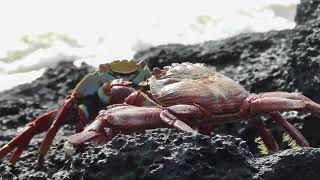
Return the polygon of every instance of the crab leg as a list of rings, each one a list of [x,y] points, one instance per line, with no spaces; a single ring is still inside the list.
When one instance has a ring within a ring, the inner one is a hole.
[[[197,134],[197,131],[193,129],[188,125],[179,119],[174,115],[167,109],[160,113],[160,116],[163,121],[169,125],[174,127],[182,131],[191,133],[196,134]]]
[[[48,130],[52,123],[54,118],[59,110],[54,110],[52,111],[47,113],[39,117],[32,122],[28,124],[26,128],[18,135],[8,143],[0,149],[0,159],[2,159],[9,153],[15,149],[16,149],[12,156],[11,155],[10,163],[14,164],[17,160],[21,154],[23,150],[27,145],[30,141],[34,135],[39,134],[47,130]]]
[[[265,126],[263,122],[260,118],[254,118],[253,121],[254,124],[257,129],[257,131],[262,140],[270,151],[275,152],[277,152],[279,149],[278,145],[276,141],[271,133]]]
[[[250,107],[250,113],[254,113],[252,114],[259,113],[277,111],[287,111],[294,110],[305,109],[317,112],[320,112],[320,105],[312,101],[297,100],[274,97],[263,97],[252,101]]]
[[[299,146],[305,147],[309,147],[309,143],[308,142],[300,132],[291,124],[282,116],[280,112],[271,112],[270,115],[276,123],[288,132],[291,137],[296,141]]]
[[[77,148],[78,147],[85,142],[90,141],[94,141],[99,143],[100,144],[106,143],[112,139],[116,134],[114,133],[113,132],[111,128],[108,128],[108,131],[104,130],[109,126],[108,122],[109,120],[110,119],[98,118],[83,131],[84,132],[77,133],[69,137],[67,143],[69,143],[73,145],[73,146]]]
[[[255,94],[251,95],[254,99],[251,103],[250,110],[252,112],[261,112],[280,111],[304,109],[305,109],[317,112],[320,112],[320,104],[318,104],[306,97],[301,94],[297,93],[277,92],[272,92],[268,93],[264,93],[256,95]],[[249,99],[251,98],[250,96]]]
[[[189,122],[192,124],[198,124],[192,121],[197,120],[203,119],[204,115],[203,113],[198,106],[186,105],[173,105],[175,106],[166,107],[160,114],[161,119],[168,124],[178,129],[186,132],[190,132],[195,134],[199,133],[197,131],[192,128],[187,124],[184,121]]]
[[[82,110],[76,106],[75,99],[76,101],[75,95],[70,95],[72,97],[66,98],[60,110],[48,131],[40,147],[39,152],[38,161],[39,163],[43,162],[44,158],[48,151],[48,150],[52,143],[54,138],[62,125],[66,124],[65,117],[71,114],[70,111],[71,109],[77,110],[78,116],[76,120],[76,133],[82,132],[85,125],[86,119],[87,118],[84,114]],[[101,98],[105,98],[107,103],[123,103],[125,98],[135,90],[129,86],[131,82],[125,81],[110,81],[105,83],[101,89],[103,92],[99,94]],[[78,92],[75,89],[74,92]]]
[[[62,106],[55,117],[51,125],[48,130],[42,143],[41,144],[39,151],[38,160],[39,163],[42,163],[47,152],[51,144],[52,144],[53,140],[61,126],[65,124],[67,119],[72,115],[74,115],[69,111],[75,110],[79,111],[76,113],[80,116],[76,119],[76,126],[77,131],[81,131],[85,122],[80,122],[85,120],[84,114],[79,112],[81,112],[81,110],[75,105],[74,100],[75,102],[75,97],[71,96],[72,97],[67,97],[64,101]]]
[[[162,109],[157,107],[141,107],[122,105],[117,105],[107,110],[101,111],[99,115],[94,122],[87,127],[84,131],[73,135],[68,138],[68,143],[72,144],[76,148],[85,142],[90,141],[95,141],[99,143],[106,143],[112,139],[115,135],[121,132],[126,133],[138,132],[142,130],[159,127],[161,127],[161,124],[164,124],[159,115]]]
[[[203,111],[206,110],[200,106],[196,105],[195,106],[185,105],[178,105],[176,106],[167,107],[164,111],[163,110],[160,114],[160,118],[168,124],[177,128],[183,131],[195,133],[197,132],[191,127],[176,117],[174,114],[178,114],[187,113],[187,111],[190,115],[193,113],[198,114],[201,110],[206,116],[208,113]],[[155,101],[150,98],[150,95],[148,95],[144,92],[140,91],[136,91],[131,94],[125,99],[126,104],[128,104],[136,106],[157,106],[160,108],[161,106],[155,102]],[[205,134],[211,136],[212,134],[212,125],[208,123],[205,123],[198,127],[198,131],[203,134]]]
[[[198,106],[186,105],[178,105],[167,107],[162,108],[157,106],[145,107],[141,107],[126,105],[117,105],[115,106],[110,106],[111,108],[107,110],[101,111],[97,119],[82,132],[73,135],[68,138],[68,143],[72,145],[76,148],[82,144],[87,141],[95,141],[101,143],[105,143],[109,141],[118,133],[128,133],[144,131],[145,129],[149,129],[161,127],[167,127],[167,125],[174,127],[182,131],[189,132],[196,134],[198,132],[191,127],[186,123],[190,123],[192,125],[196,125],[200,124],[194,120],[202,120],[204,115]],[[108,129],[107,133],[105,129]]]
[[[312,101],[301,94],[293,93],[277,92],[272,93],[266,93],[262,94],[257,98],[252,101],[249,108],[250,113],[254,114],[263,113],[269,113],[270,115],[276,123],[287,131],[297,142],[301,146],[309,146],[309,144],[300,132],[283,117],[279,111],[294,110],[303,109],[312,110],[316,112],[320,112],[320,105]]]
[[[314,103],[314,102],[305,96],[300,93],[296,93],[294,92],[292,93],[280,91],[276,91],[274,92],[270,92],[260,93],[259,96],[262,97],[279,97],[288,99],[301,100],[312,102]]]

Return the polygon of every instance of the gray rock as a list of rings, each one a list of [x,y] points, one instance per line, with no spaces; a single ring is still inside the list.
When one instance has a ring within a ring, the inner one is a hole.
[[[303,24],[311,20],[315,20],[319,19],[320,15],[320,11],[319,4],[320,6],[320,1],[316,0],[301,0],[301,3],[298,5],[296,14],[295,19],[296,23],[299,24]]]
[[[39,145],[43,137],[39,135],[33,139],[16,166],[9,165],[5,161],[0,164],[0,179],[106,179],[111,177],[115,179],[272,179],[320,179],[319,148],[304,148],[296,150],[287,150],[268,156],[260,158],[253,139],[257,136],[255,130],[250,123],[245,122],[217,127],[216,133],[223,133],[232,135],[221,135],[210,138],[202,135],[194,136],[173,130],[163,129],[152,130],[140,135],[119,135],[112,140],[110,144],[99,146],[87,145],[83,152],[71,157],[65,157],[63,147],[64,139],[72,133],[74,128],[70,126],[64,126],[57,136],[43,166],[39,166],[35,163]],[[215,66],[217,70],[238,81],[248,90],[254,92],[259,92],[279,90],[290,91],[299,91],[314,100],[320,102],[319,39],[320,22],[319,17],[320,7],[318,1],[312,1],[302,0],[302,4],[298,6],[296,20],[298,24],[294,29],[268,32],[269,33],[248,33],[218,41],[210,41],[199,44],[191,45],[172,44],[154,47],[136,54],[135,58],[146,60],[151,67],[168,65],[173,62],[200,62]],[[0,94],[0,147],[17,135],[17,129],[23,127],[34,118],[53,108],[57,107],[61,101],[72,89],[81,78],[90,71],[91,67],[84,65],[79,69],[70,63],[62,63],[50,69],[40,78],[29,84],[22,85]],[[318,146],[320,142],[319,128],[320,124],[320,115],[311,113],[305,114],[292,112],[284,114],[303,134],[310,142],[312,146]],[[271,129],[280,141],[282,131],[267,120],[267,126]],[[282,149],[286,146],[281,143]],[[237,137],[241,137],[245,142]]]
[[[276,154],[261,158],[257,158],[253,160],[253,164],[260,172],[256,173],[253,179],[257,179],[261,178],[264,179],[281,180],[285,179],[304,180],[304,179],[313,180],[319,179],[320,163],[320,148],[301,148],[303,149],[292,150],[292,149],[281,152]]]
[[[170,64],[174,62],[186,62],[184,61],[205,63],[214,66],[220,72],[237,81],[249,91],[256,93],[272,91],[277,91],[300,92],[316,102],[320,103],[320,55],[319,51],[320,47],[320,23],[318,13],[320,9],[319,1],[303,1],[298,7],[298,12],[296,18],[298,25],[292,29],[262,33],[253,33],[241,34],[237,36],[218,41],[209,41],[202,43],[193,45],[171,44],[158,46],[138,52],[134,58],[146,60],[153,67],[157,66],[162,67]],[[319,146],[320,142],[320,137],[318,130],[320,119],[319,114],[310,114],[304,115],[299,112],[294,115],[288,116],[290,122],[296,125],[297,127],[310,142],[312,146]],[[255,132],[254,128],[246,123],[242,123],[240,127],[233,127],[229,128],[228,132],[247,141],[252,152],[256,151],[254,142]],[[267,124],[274,132],[278,141],[281,140],[282,131],[273,125],[272,121],[268,119]]]
[[[71,158],[71,162],[67,162],[63,169],[64,173],[59,173],[54,176],[60,179],[60,175],[67,174],[72,179],[117,179],[121,180],[130,179],[151,179],[155,180],[166,179],[170,180],[177,179],[235,179],[251,179],[256,169],[248,164],[246,160],[253,157],[244,141],[238,138],[231,136],[215,136],[211,138],[207,136],[201,135],[196,136],[170,129],[157,129],[147,131],[146,133],[133,136],[127,135],[119,135],[112,140],[109,144],[92,148]]]

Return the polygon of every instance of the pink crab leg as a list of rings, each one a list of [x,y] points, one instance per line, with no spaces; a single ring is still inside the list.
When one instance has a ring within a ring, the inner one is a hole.
[[[89,141],[94,140],[98,141],[100,144],[105,143],[112,139],[114,135],[111,132],[111,130],[109,131],[110,133],[97,132],[93,130],[89,130],[91,131],[86,131],[78,133],[73,135],[68,138],[68,142],[72,144],[74,147],[78,147],[85,142]]]
[[[282,91],[277,91],[273,92],[266,92],[258,94],[261,97],[279,97],[289,99],[300,100],[311,101],[313,100],[311,100],[305,96],[300,93],[293,92],[293,93],[286,92]]]
[[[59,110],[54,110],[52,111],[47,113],[39,117],[32,122],[28,124],[26,128],[18,135],[8,143],[0,149],[0,159],[2,159],[9,153],[15,149],[17,149],[16,150],[11,157],[10,161],[13,165],[15,163],[21,154],[23,150],[27,145],[30,141],[34,135],[39,134],[47,130],[48,130],[52,123],[54,118]]]
[[[109,128],[107,132],[105,129],[109,126],[108,124],[108,120],[106,119],[100,118],[98,119],[97,119],[84,130],[83,132],[77,133],[69,137],[68,138],[68,143],[70,143],[75,147],[77,148],[78,147],[85,142],[90,141],[95,141],[99,143],[100,144],[106,143],[112,139],[115,135],[112,130],[112,129]]]
[[[313,102],[301,100],[288,99],[276,97],[261,97],[263,98],[258,98],[252,101],[250,105],[250,113],[255,114],[255,113],[259,113],[277,111],[284,111],[295,110],[304,109],[311,110],[316,112],[320,112],[320,105],[312,101]]]
[[[19,142],[19,144],[16,149],[11,156],[10,160],[9,161],[10,163],[15,164],[21,155],[23,151],[24,150],[31,140],[33,136],[28,136],[30,137],[25,137],[22,142]]]
[[[263,97],[254,99],[251,103],[249,109],[251,114],[265,113],[269,113],[274,120],[275,120],[277,124],[286,130],[297,142],[300,146],[309,146],[309,143],[307,141],[300,132],[283,117],[279,111],[291,110],[306,109],[313,110],[317,112],[320,112],[320,105],[308,99],[301,95],[293,97],[299,100],[291,99],[282,98],[285,96],[287,97],[292,95],[294,94],[284,93],[274,93],[283,97]],[[263,94],[262,96],[266,95],[267,94]]]
[[[69,137],[67,143],[72,145],[76,148],[82,144],[87,141],[94,141],[102,143],[105,143],[109,141],[118,133],[128,133],[144,131],[146,129],[150,129],[154,128],[171,126],[183,131],[194,133],[198,132],[192,128],[186,123],[190,123],[192,125],[197,125],[200,123],[193,120],[199,120],[203,118],[203,112],[197,106],[187,105],[177,105],[163,108],[158,106],[140,107],[128,105],[112,105],[109,109],[101,111],[95,121],[91,124],[82,132],[73,135]]]
[[[273,97],[264,97],[262,98],[258,98],[252,101],[250,107],[250,113],[254,114],[259,113],[269,112],[276,111],[285,111],[303,109],[307,107],[307,103],[301,100],[292,100],[283,98]]]
[[[259,94],[257,95],[253,94],[248,97],[248,99],[252,98],[251,103],[250,109],[252,113],[257,112],[280,111],[291,110],[306,109],[317,112],[320,112],[320,104],[318,104],[306,97],[301,94],[297,93],[277,92],[268,92],[270,93],[265,93]]]
[[[74,102],[75,98],[71,96],[72,97],[67,97],[64,101],[63,105],[62,106],[55,117],[52,124],[48,130],[42,143],[39,150],[38,161],[40,163],[42,163],[47,152],[50,146],[51,145],[56,134],[63,124],[65,124],[67,118],[70,114],[71,116],[70,111],[73,107],[71,106],[74,106]]]
[[[96,141],[100,142],[105,143],[112,139],[116,134],[120,132],[125,133],[129,133],[143,131],[146,129],[150,129],[154,128],[171,126],[183,131],[194,133],[198,132],[192,128],[186,123],[190,123],[192,125],[198,125],[199,122],[194,121],[195,119],[198,120],[202,119],[204,115],[200,109],[196,106],[188,105],[177,105],[169,107],[162,108],[157,106],[147,107],[141,107],[126,105],[115,105],[107,110],[101,111],[95,121],[86,128],[83,132],[73,135],[68,138],[68,143],[69,143],[76,147],[87,141]],[[106,132],[106,129],[110,131]]]
[[[196,134],[197,134],[197,131],[193,129],[188,125],[182,121],[172,114],[171,114],[169,110],[166,109],[160,113],[160,116],[163,121],[169,125],[174,127],[182,131],[191,133]]]
[[[263,122],[260,118],[254,118],[253,121],[254,124],[257,129],[257,131],[262,140],[270,151],[275,152],[277,152],[279,149],[278,145],[276,141],[270,131],[267,129],[266,128]]]
[[[162,109],[155,107],[141,107],[122,105],[116,105],[107,110],[101,111],[95,121],[91,124],[82,132],[73,135],[68,138],[68,143],[72,144],[76,148],[82,144],[87,141],[95,141],[99,143],[105,143],[111,140],[116,134],[121,132],[126,133],[138,132],[145,129],[152,128],[161,127],[162,121],[159,115]]]
[[[199,108],[200,107],[189,105],[173,105],[175,106],[166,107],[160,114],[161,119],[168,124],[178,129],[183,131],[188,132],[195,134],[197,134],[197,131],[192,128],[187,124],[183,121],[188,121],[193,124],[195,124],[196,123],[192,120],[199,119],[203,119],[204,114],[203,113]]]
[[[277,124],[287,131],[292,138],[296,141],[299,146],[305,147],[309,147],[309,143],[308,142],[300,132],[291,124],[282,116],[280,112],[271,112],[270,115]]]
[[[184,105],[175,105],[177,106],[173,106],[165,108],[160,114],[161,119],[168,124],[182,131],[194,133],[198,132],[192,128],[188,125],[176,117],[175,114],[177,114],[181,116],[191,115],[195,115],[200,112],[200,108],[198,106]],[[151,99],[148,95],[141,91],[135,91],[126,98],[125,101],[128,104],[138,106],[155,106],[162,107],[159,105]],[[207,129],[211,125],[207,125],[206,130],[203,126],[201,130],[204,130],[206,134],[211,134],[210,130],[212,130],[211,128]]]
[[[66,116],[70,115],[70,110],[73,109],[77,110],[78,116],[75,122],[76,122],[76,132],[80,132],[82,131],[85,124],[86,119],[84,114],[80,112],[83,112],[77,107],[75,107],[76,103],[74,101],[76,100],[75,95],[71,95],[71,97],[67,97],[64,102],[61,108],[52,124],[52,125],[47,132],[47,133],[40,147],[39,152],[38,161],[39,163],[43,162],[44,158],[44,157],[47,153],[53,141],[53,140],[61,126],[65,124],[67,119]],[[105,92],[105,97],[109,99],[111,103],[123,103],[125,98],[126,97],[131,93],[135,90],[134,89],[130,87],[126,87],[130,85],[130,82],[126,81],[108,81],[110,82],[104,84],[103,88],[104,94]]]

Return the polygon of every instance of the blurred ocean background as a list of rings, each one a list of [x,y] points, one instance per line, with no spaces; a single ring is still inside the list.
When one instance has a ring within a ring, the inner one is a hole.
[[[122,0],[98,1],[99,0],[83,1],[70,0],[66,1],[60,0],[51,1],[45,0],[32,0],[24,1],[12,0],[0,2],[0,21],[1,25],[0,42],[0,91],[8,89],[19,84],[29,82],[41,76],[45,68],[62,60],[67,61],[74,61],[76,65],[85,62],[93,66],[116,59],[130,59],[137,50],[142,50],[152,46],[171,43],[181,43],[186,44],[199,43],[209,40],[217,40],[247,32],[263,32],[291,28],[295,26],[294,17],[298,0],[243,0],[239,1],[229,0],[163,0],[159,1],[147,0],[126,1]]]

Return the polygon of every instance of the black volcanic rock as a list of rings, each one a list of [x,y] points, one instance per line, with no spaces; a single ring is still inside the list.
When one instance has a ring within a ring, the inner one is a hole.
[[[263,33],[253,33],[243,34],[230,38],[218,41],[208,41],[200,44],[190,45],[179,45],[175,44],[164,45],[153,47],[147,50],[139,52],[135,55],[135,58],[144,60],[149,63],[151,67],[159,66],[160,67],[171,64],[173,62],[198,62],[213,65],[219,71],[244,85],[246,89],[257,92],[262,91],[270,91],[279,87],[279,83],[283,86],[285,80],[281,80],[283,76],[287,76],[287,72],[289,68],[288,61],[290,58],[290,50],[291,39],[295,36],[295,32],[291,30],[283,30],[283,31]]]
[[[253,158],[253,156],[248,150],[246,143],[240,139],[232,136],[222,136],[218,135],[211,138],[206,136],[200,135],[196,136],[170,129],[156,129],[147,131],[146,133],[133,136],[127,135],[119,135],[112,140],[109,144],[92,148],[81,154],[76,155],[66,162],[63,169],[52,176],[57,179],[81,179],[85,180],[94,179],[150,179],[154,180],[167,179],[205,180],[206,179],[215,180],[226,179],[230,180],[247,179],[272,179],[276,180],[285,179],[318,179],[320,167],[320,149],[316,148],[307,148],[292,150],[287,150],[276,154],[261,158]]]
[[[296,150],[290,149],[276,154],[261,158],[257,158],[253,160],[252,165],[260,171],[255,175],[254,179],[260,179],[258,178],[264,179],[281,180],[285,179],[300,180],[315,180],[319,179],[320,161],[320,148],[305,148]]]
[[[135,58],[144,60],[153,67],[157,66],[162,67],[174,62],[186,62],[184,61],[205,63],[214,66],[220,72],[237,81],[249,91],[256,93],[272,91],[277,91],[300,92],[316,102],[320,103],[320,37],[320,22],[318,19],[318,13],[320,10],[319,1],[303,1],[298,7],[298,12],[296,19],[299,24],[293,29],[277,31],[273,31],[265,33],[253,33],[241,34],[237,36],[217,41],[208,41],[203,43],[191,45],[173,44],[156,46],[136,53]],[[320,146],[320,137],[318,130],[320,119],[319,114],[311,114],[303,115],[299,113],[292,115],[283,114],[293,123],[298,127],[311,143],[312,146]],[[229,126],[228,133],[245,139],[249,144],[250,150],[255,151],[254,136],[255,128],[243,122],[241,128]],[[278,140],[281,140],[281,130],[274,127],[269,119],[266,124],[274,130]]]
[[[319,19],[320,15],[320,9],[319,4],[320,6],[320,1],[316,0],[301,0],[301,4],[298,5],[296,14],[295,19],[296,23],[299,24],[303,24],[311,20],[315,20]]]
[[[126,135],[119,135],[112,140],[109,144],[93,148],[81,154],[75,156],[71,158],[71,162],[67,162],[62,175],[68,174],[73,179],[143,179],[157,180],[164,179],[172,180],[177,179],[196,179],[200,180],[205,179],[251,179],[256,169],[251,166],[246,160],[253,157],[244,141],[238,138],[231,136],[216,136],[212,138],[202,135],[196,136],[170,129],[157,129],[150,130],[145,133],[134,136]],[[61,177],[61,171],[53,177]]]
[[[115,179],[264,179],[319,179],[320,173],[320,148],[305,148],[294,150],[287,150],[268,156],[260,157],[253,140],[257,136],[254,128],[250,123],[244,122],[217,127],[215,132],[223,134],[211,138],[201,135],[193,136],[189,134],[166,129],[157,129],[148,131],[144,134],[134,135],[118,135],[108,145],[96,146],[88,143],[83,152],[70,157],[65,157],[63,146],[66,138],[74,132],[74,127],[69,125],[64,126],[59,132],[43,166],[37,166],[36,161],[38,147],[44,135],[37,135],[31,142],[15,166],[7,164],[7,159],[0,163],[0,179],[107,179],[111,177]],[[320,47],[319,1],[303,0],[298,7],[296,19],[297,25],[294,29],[268,32],[269,33],[248,33],[218,41],[208,41],[200,44],[190,45],[174,44],[157,46],[137,53],[135,58],[146,60],[151,67],[162,67],[173,62],[200,62],[215,66],[217,70],[238,81],[248,90],[259,93],[260,92],[280,90],[289,91],[299,91],[315,101],[320,103],[320,70]],[[61,63],[47,70],[43,76],[31,83],[22,85],[0,94],[0,147],[6,143],[16,135],[18,131],[34,118],[51,109],[58,107],[64,97],[69,94],[79,80],[93,68],[83,64],[80,68],[74,66],[70,63]],[[289,112],[284,114],[303,134],[308,140],[312,146],[317,147],[320,143],[320,115],[315,113],[305,113]],[[272,121],[265,119],[267,126],[272,130],[280,143],[282,130],[276,127]],[[281,143],[281,149],[286,148],[285,143]]]

